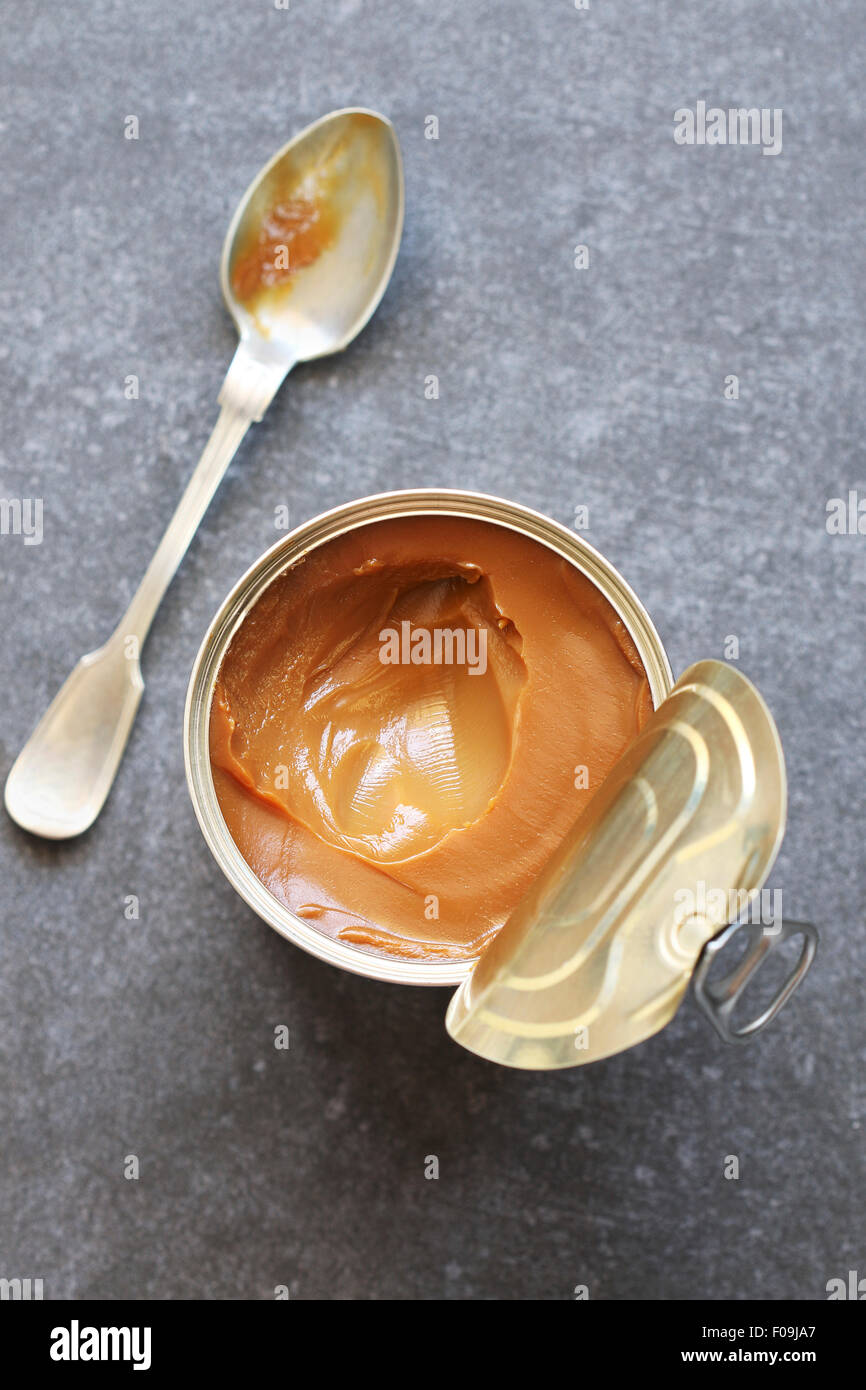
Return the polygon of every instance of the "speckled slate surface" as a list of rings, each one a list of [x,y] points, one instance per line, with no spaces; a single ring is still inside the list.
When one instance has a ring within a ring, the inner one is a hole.
[[[132,593],[210,428],[234,333],[219,299],[216,270],[227,218],[255,169],[297,129],[332,107],[361,102],[389,113],[403,142],[408,222],[394,281],[373,323],[344,357],[297,371],[243,448],[158,617],[144,657],[147,697],[107,812],[80,843],[42,844],[0,818],[0,1276],[43,1278],[46,1297],[267,1298],[283,1283],[295,1298],[569,1298],[584,1283],[594,1298],[823,1298],[827,1279],[866,1266],[863,1213],[866,1082],[863,657],[866,634],[866,537],[827,535],[826,501],[866,487],[862,449],[863,291],[862,9],[855,0],[822,6],[732,0],[728,5],[520,0],[481,4],[293,0],[287,13],[268,0],[21,7],[4,0],[0,496],[44,499],[43,544],[0,535],[0,776],[76,657],[106,636]],[[448,995],[346,977],[285,944],[244,907],[209,859],[183,781],[180,724],[187,677],[201,634],[230,584],[274,538],[274,507],[287,502],[296,521],[371,490],[436,483],[504,493],[569,523],[577,504],[590,506],[589,538],[625,573],[655,617],[676,671],[738,636],[741,667],[766,694],[783,733],[791,784],[790,830],[773,879],[791,916],[814,914],[825,934],[817,967],[777,1024],[750,1049],[724,1049],[688,999],[669,1028],[642,1047],[588,1069],[548,1076],[499,1071],[458,1050],[441,1027]],[[674,145],[673,112],[697,103],[783,108],[783,153]],[[278,1023],[292,1030],[287,1054],[272,1047]],[[126,1155],[139,1156],[140,1180],[123,1178]],[[724,1180],[725,1156],[739,1156],[740,1179]],[[589,269],[573,268],[576,244],[590,247]],[[439,1181],[423,1178],[428,1154],[440,1157]],[[127,895],[140,897],[140,920],[124,919]],[[127,115],[139,116],[140,139],[123,139]],[[439,401],[424,399],[427,375],[440,377]],[[123,398],[128,374],[140,377],[140,399]],[[425,140],[426,116],[439,117],[439,140]],[[739,400],[723,398],[730,374],[739,377]]]

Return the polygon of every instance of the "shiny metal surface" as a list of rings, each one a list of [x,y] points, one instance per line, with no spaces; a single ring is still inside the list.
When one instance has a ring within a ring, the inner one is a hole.
[[[219,270],[223,294],[241,339],[219,394],[220,416],[184,494],[128,610],[107,642],[81,659],[52,702],[11,769],[4,789],[8,814],[27,831],[57,840],[85,832],[99,814],[116,774],[144,691],[139,656],[155,613],[216,490],[251,423],[259,421],[294,363],[342,350],[364,326],[384,294],[398,252],[404,213],[403,175],[398,142],[390,122],[375,113],[356,108],[333,112],[304,130],[268,162],[246,192],[229,226]],[[277,308],[252,316],[232,295],[229,272],[237,237],[267,210],[268,190],[283,168],[300,169],[326,158],[335,160],[335,181],[343,206],[339,235],[317,263],[296,274],[290,295],[281,297]]]
[[[747,1043],[772,1021],[802,980],[810,967],[817,951],[818,931],[812,923],[783,919],[772,933],[767,933],[759,923],[732,923],[706,945],[694,971],[693,988],[698,1003],[722,1039],[731,1044]],[[792,970],[760,1013],[747,1023],[737,1023],[734,1019],[738,1004],[746,987],[773,950],[783,942],[799,936],[803,939],[800,954]],[[722,978],[710,979],[712,966],[730,942],[741,934],[746,934],[749,939],[748,949],[740,961]]]
[[[209,757],[208,732],[211,701],[219,668],[232,636],[272,580],[296,560],[327,540],[373,521],[400,516],[445,513],[485,519],[534,538],[566,558],[592,580],[614,606],[630,632],[645,665],[654,704],[663,700],[673,684],[670,668],[662,643],[645,609],[617,571],[582,538],[542,514],[500,498],[453,490],[424,489],[384,493],[349,503],[314,518],[285,537],[258,560],[231,591],[208,630],[194,664],[186,700],[184,744],[188,785],[200,827],[217,863],[244,900],[279,933],[316,956],[346,970],[380,980],[419,985],[454,985],[467,978],[476,962],[461,962],[386,959],[327,937],[308,922],[298,918],[273,897],[243,859],[225,825],[214,790]]]
[[[574,829],[454,997],[447,1013],[447,1030],[462,1045],[489,1060],[519,1068],[540,1070],[575,1066],[616,1053],[653,1035],[674,1016],[703,948],[727,922],[738,917],[764,884],[783,837],[786,813],[786,779],[782,749],[773,719],[758,692],[736,669],[717,661],[702,661],[688,669],[617,764]]]

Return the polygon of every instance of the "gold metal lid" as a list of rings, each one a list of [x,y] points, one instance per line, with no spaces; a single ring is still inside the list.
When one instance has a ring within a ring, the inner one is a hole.
[[[452,999],[446,1018],[447,1030],[460,1045],[489,1060],[519,1068],[542,1070],[575,1066],[616,1053],[653,1035],[673,1018],[704,946],[729,922],[739,917],[764,884],[782,841],[786,809],[786,777],[781,745],[773,719],[757,690],[735,668],[711,659],[690,666],[606,779],[588,808]]]

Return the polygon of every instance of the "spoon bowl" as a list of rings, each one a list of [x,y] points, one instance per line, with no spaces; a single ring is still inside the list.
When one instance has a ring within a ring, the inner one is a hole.
[[[342,349],[356,336],[377,307],[390,278],[400,242],[404,210],[402,162],[396,135],[389,120],[364,108],[349,108],[332,113],[305,129],[274,156],[248,188],[229,226],[222,254],[220,277],[224,299],[243,340],[252,340],[291,361],[310,360]],[[262,287],[256,272],[265,269],[274,283]],[[274,260],[285,261],[283,278],[273,271]]]

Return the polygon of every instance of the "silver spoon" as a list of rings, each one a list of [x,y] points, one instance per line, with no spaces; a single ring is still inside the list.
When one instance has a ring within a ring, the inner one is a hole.
[[[389,121],[373,112],[353,108],[333,112],[302,131],[266,165],[244,195],[227,232],[219,271],[223,296],[240,334],[239,345],[220,391],[218,420],[185,492],[127,612],[105,645],[82,657],[50,705],[12,767],[4,789],[8,814],[26,830],[53,839],[69,838],[84,832],[98,816],[116,775],[144,689],[138,658],[156,611],[219,484],[251,423],[259,421],[293,365],[345,349],[367,322],[385,291],[397,256],[405,207],[399,142]]]

